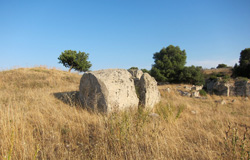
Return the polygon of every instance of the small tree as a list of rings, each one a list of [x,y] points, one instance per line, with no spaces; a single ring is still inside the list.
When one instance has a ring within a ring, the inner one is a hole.
[[[229,67],[225,64],[218,64],[217,68],[226,68]]]
[[[81,72],[85,72],[89,70],[89,68],[93,65],[89,62],[91,61],[87,61],[89,54],[84,52],[80,52],[80,50],[77,54],[77,51],[68,50],[64,50],[66,51],[62,52],[60,56],[58,57],[59,63],[62,63],[65,67],[70,68],[69,71],[69,72],[73,69],[74,69]]]
[[[236,64],[234,67],[233,71],[233,75],[236,76],[238,76],[250,78],[250,48],[245,48],[247,49],[242,50],[240,54],[239,65]]]
[[[144,73],[146,73],[150,74],[150,71],[146,69],[142,69],[140,70]]]
[[[138,67],[132,67],[127,70],[138,70]]]
[[[186,64],[186,54],[185,50],[182,50],[177,46],[170,45],[166,48],[164,48],[159,51],[161,52],[156,52],[153,57],[155,61],[154,60],[155,63],[152,68],[151,70],[151,74],[157,81],[164,82],[168,81],[169,82],[178,82],[180,79],[179,75],[183,69],[185,64]]]
[[[203,85],[205,81],[204,76],[202,72],[202,67],[196,67],[192,65],[193,66],[188,67],[184,67],[183,71],[180,74],[180,82],[185,83],[187,83],[197,85]]]

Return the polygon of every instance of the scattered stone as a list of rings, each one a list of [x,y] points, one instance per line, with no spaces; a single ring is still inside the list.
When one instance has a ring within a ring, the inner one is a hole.
[[[191,113],[191,114],[196,115],[198,112],[196,110],[192,110]]]
[[[234,99],[233,98],[232,103],[236,102],[236,99]]]
[[[192,92],[192,95],[190,96],[195,97],[200,97],[200,95],[198,91]]]
[[[202,89],[203,88],[203,84],[202,86],[194,86],[190,89],[193,90],[198,91]]]
[[[224,100],[217,100],[214,102],[221,104],[221,105],[225,105],[226,103],[226,101]]]
[[[191,97],[191,94],[188,92],[183,91],[181,90],[177,90],[180,94],[180,95],[184,96]]]
[[[188,86],[184,86],[184,89],[189,90],[191,90],[191,87]]]
[[[247,97],[245,97],[244,100],[247,101],[250,99]]]
[[[177,88],[177,89],[182,87],[180,85],[175,87]]]
[[[172,89],[168,88],[165,90],[169,93],[172,91],[170,90]]]
[[[226,103],[225,99],[224,101],[223,99],[220,103],[220,104],[225,105]]]
[[[157,119],[161,117],[156,113],[150,113],[149,116],[150,117],[154,119]]]
[[[162,89],[162,91],[170,93],[171,91],[171,89],[169,88],[164,88],[166,89]]]

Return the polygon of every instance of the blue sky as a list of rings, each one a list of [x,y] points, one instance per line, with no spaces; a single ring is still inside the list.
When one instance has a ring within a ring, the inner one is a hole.
[[[238,62],[241,50],[250,47],[250,0],[87,0],[48,0],[24,1],[0,0],[0,70],[10,69],[14,67],[30,67],[42,65],[68,70],[58,63],[58,56],[65,50],[71,49],[72,50],[83,51],[90,54],[89,59],[93,65],[91,70],[96,70],[110,68],[129,68],[133,66],[150,69],[154,61],[152,57],[154,53],[169,45],[178,45],[181,49],[185,49],[187,54],[187,66],[193,65],[202,66],[206,68],[215,67],[220,63],[224,63],[229,65],[233,65]]]

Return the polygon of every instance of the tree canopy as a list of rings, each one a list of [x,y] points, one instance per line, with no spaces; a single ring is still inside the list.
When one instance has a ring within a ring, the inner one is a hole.
[[[180,82],[185,83],[193,84],[197,85],[201,85],[204,84],[205,81],[204,76],[202,72],[202,67],[196,67],[192,65],[193,66],[188,67],[184,67],[183,71],[180,74]]]
[[[234,76],[238,76],[250,78],[250,48],[245,48],[247,49],[242,50],[240,54],[239,63],[239,65],[236,64],[234,67]]]
[[[159,51],[161,52],[156,52],[153,57],[155,63],[152,68],[151,71],[152,76],[154,76],[157,81],[164,82],[175,82],[179,81],[180,78],[179,75],[183,69],[185,64],[186,64],[186,54],[185,50],[181,50],[178,46],[169,45],[167,48],[163,48]]]
[[[89,54],[84,52],[79,51],[79,52],[72,50],[64,50],[66,51],[62,52],[60,56],[58,57],[59,63],[62,63],[65,67],[70,68],[69,71],[69,72],[73,69],[74,69],[81,72],[85,72],[89,70],[89,68],[93,65],[89,62],[91,61],[87,61],[88,59]]]
[[[138,70],[138,67],[132,67],[127,70]]]
[[[229,67],[225,64],[217,64],[219,65],[215,68],[226,68]]]

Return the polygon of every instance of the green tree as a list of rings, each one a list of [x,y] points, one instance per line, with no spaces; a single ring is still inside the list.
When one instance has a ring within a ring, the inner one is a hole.
[[[154,59],[155,64],[153,65],[151,70],[151,74],[157,81],[164,82],[168,81],[169,82],[178,82],[180,79],[179,75],[182,71],[186,62],[186,54],[185,50],[181,50],[178,46],[169,45],[167,48],[163,48],[159,51],[161,52],[156,52],[153,57]]]
[[[250,78],[250,48],[245,48],[247,49],[242,50],[240,54],[239,65],[236,64],[234,67],[233,71],[233,75],[236,77],[238,76]]]
[[[89,70],[89,68],[93,65],[89,62],[91,61],[87,61],[88,59],[89,54],[84,52],[79,51],[79,52],[71,50],[64,50],[66,51],[62,52],[60,56],[58,57],[59,63],[62,63],[65,67],[69,68],[69,72],[73,69],[74,69],[81,72],[85,72]]]
[[[202,72],[202,67],[196,67],[192,65],[193,66],[188,67],[184,67],[183,71],[180,74],[180,82],[185,83],[193,84],[197,85],[201,85],[204,84],[205,81],[204,76]]]
[[[219,65],[215,68],[226,68],[229,67],[225,64],[217,64]]]
[[[150,71],[146,69],[142,69],[140,70],[144,73],[146,73],[150,74]]]
[[[132,67],[127,70],[138,70],[138,67]]]

